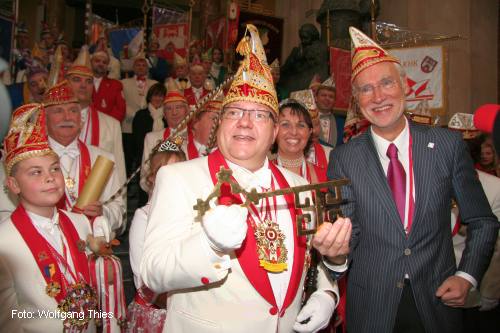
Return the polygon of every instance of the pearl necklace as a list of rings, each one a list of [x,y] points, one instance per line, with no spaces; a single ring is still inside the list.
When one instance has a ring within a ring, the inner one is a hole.
[[[304,160],[304,156],[302,156],[296,159],[285,159],[281,157],[278,154],[278,164],[286,168],[298,168],[302,166],[303,166]]]

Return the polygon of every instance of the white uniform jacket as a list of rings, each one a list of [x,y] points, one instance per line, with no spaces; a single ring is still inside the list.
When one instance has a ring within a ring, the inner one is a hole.
[[[238,259],[234,253],[220,257],[210,248],[200,222],[196,218],[197,213],[193,208],[199,198],[205,198],[215,188],[209,172],[208,157],[202,157],[185,162],[164,166],[158,172],[152,198],[152,204],[147,229],[143,256],[141,264],[141,274],[144,284],[157,293],[168,292],[167,315],[164,332],[188,333],[194,332],[201,333],[215,332],[222,333],[257,332],[262,333],[291,332],[301,305],[304,280],[307,271],[306,266],[307,259],[300,255],[305,253],[305,246],[299,248],[297,237],[293,237],[291,248],[287,248],[289,264],[287,273],[290,278],[282,283],[286,286],[279,295],[274,292],[273,277],[269,280],[269,274],[259,268],[257,253],[248,251],[252,259],[248,260]],[[277,215],[280,228],[288,228],[293,232],[294,226],[290,218],[289,210],[283,197],[277,197]],[[338,294],[336,284],[325,274],[324,267],[320,265],[318,277],[318,290],[330,290]],[[307,184],[304,179],[284,169],[280,169],[290,186]],[[245,243],[253,234],[250,226]],[[259,274],[265,274],[263,279],[258,278]],[[269,295],[276,302],[269,301]],[[279,299],[284,300],[280,305]],[[285,221],[283,226],[280,221]]]

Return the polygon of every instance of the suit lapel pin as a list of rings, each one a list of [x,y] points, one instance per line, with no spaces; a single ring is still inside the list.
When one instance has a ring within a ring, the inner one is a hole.
[[[433,142],[429,142],[427,146],[428,148],[433,149],[434,147],[434,143]]]

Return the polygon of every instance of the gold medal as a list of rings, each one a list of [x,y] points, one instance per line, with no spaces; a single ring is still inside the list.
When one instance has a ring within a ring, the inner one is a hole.
[[[284,243],[285,237],[284,233],[279,229],[279,225],[267,218],[255,228],[254,233],[257,244],[257,248],[260,266],[266,270],[273,273],[280,273],[287,269],[287,250]]]
[[[61,291],[61,285],[56,281],[51,281],[47,284],[46,289],[46,294],[51,297],[56,297]]]
[[[68,176],[69,177],[65,177],[65,184],[68,189],[68,190],[72,190],[74,188],[75,184],[75,180],[72,178]]]

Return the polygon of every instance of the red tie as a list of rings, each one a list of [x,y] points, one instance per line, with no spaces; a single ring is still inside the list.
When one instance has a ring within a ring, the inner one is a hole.
[[[390,187],[402,222],[404,225],[405,215],[405,208],[406,186],[406,174],[402,164],[401,163],[398,158],[398,151],[396,146],[392,142],[388,148],[387,153],[386,153],[390,160],[387,175],[388,182]]]

